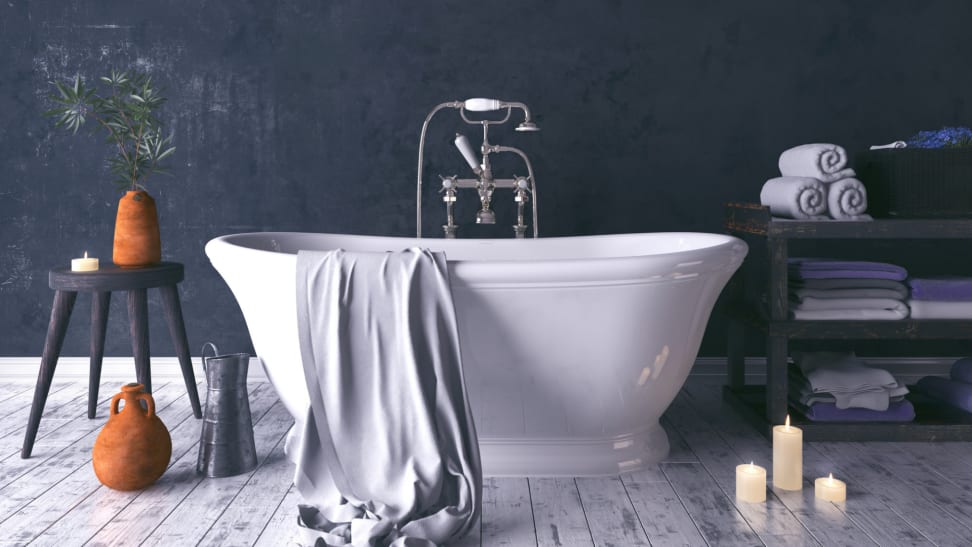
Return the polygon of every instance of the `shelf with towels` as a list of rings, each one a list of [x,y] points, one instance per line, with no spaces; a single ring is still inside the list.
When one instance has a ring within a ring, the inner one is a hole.
[[[910,319],[898,320],[769,320],[764,315],[754,312],[751,307],[735,304],[729,306],[729,312],[735,319],[759,330],[768,335],[786,336],[790,339],[811,340],[834,339],[853,340],[900,339],[923,340],[950,340],[972,338],[972,320],[933,320],[929,319],[915,320]]]
[[[789,413],[804,428],[807,440],[890,440],[897,441],[972,440],[972,415],[943,408],[916,397],[918,416],[914,422],[902,423],[859,422],[855,423],[811,422],[789,407],[787,400],[788,379],[786,371],[790,340],[869,340],[892,339],[917,340],[972,340],[972,320],[796,320],[790,318],[788,296],[789,240],[826,239],[862,240],[915,239],[972,239],[972,219],[878,219],[871,221],[798,221],[772,218],[768,208],[757,204],[729,203],[726,208],[726,230],[735,235],[751,239],[755,237],[764,238],[768,256],[764,264],[754,264],[751,256],[727,287],[729,380],[723,395],[752,420],[764,434],[769,435],[772,424],[781,424]],[[766,386],[745,386],[745,331],[753,328],[762,332],[766,341]],[[761,307],[745,302],[744,278],[746,270],[755,266],[768,270],[765,303]]]

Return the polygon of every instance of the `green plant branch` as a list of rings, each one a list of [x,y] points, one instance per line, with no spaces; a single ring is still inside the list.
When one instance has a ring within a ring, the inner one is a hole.
[[[93,118],[107,133],[107,142],[113,142],[117,148],[117,156],[109,157],[108,162],[116,178],[116,182],[133,190],[145,189],[140,183],[156,172],[166,172],[160,161],[176,151],[170,144],[172,136],[163,139],[160,120],[152,114],[166,102],[152,87],[152,79],[146,74],[111,71],[110,75],[100,78],[102,85],[107,84],[109,94],[98,95],[96,87],[86,87],[82,82],[79,75],[67,83],[52,82],[59,93],[50,95],[50,99],[60,105],[44,114],[56,118],[55,126],[71,129],[76,133],[87,117]]]

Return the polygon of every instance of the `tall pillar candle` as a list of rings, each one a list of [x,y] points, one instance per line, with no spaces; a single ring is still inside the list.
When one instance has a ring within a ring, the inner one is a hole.
[[[785,490],[801,490],[803,486],[802,463],[802,429],[790,425],[790,418],[787,415],[785,425],[773,426],[773,483],[775,487]]]

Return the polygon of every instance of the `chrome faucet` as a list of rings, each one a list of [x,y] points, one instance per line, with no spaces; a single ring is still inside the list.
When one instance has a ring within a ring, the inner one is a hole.
[[[427,115],[421,131],[417,174],[416,237],[422,238],[421,220],[424,148],[427,129],[432,118],[441,110],[448,108],[457,109],[463,122],[473,125],[483,125],[483,142],[480,149],[481,163],[467,137],[457,132],[454,143],[478,179],[462,179],[455,175],[446,177],[440,175],[442,198],[446,206],[446,223],[443,227],[446,238],[455,238],[458,227],[455,223],[453,211],[457,198],[457,190],[463,188],[476,188],[481,207],[476,216],[476,224],[495,224],[496,217],[491,205],[495,188],[508,188],[512,190],[517,208],[517,223],[513,227],[516,238],[524,238],[527,228],[524,217],[524,208],[532,197],[533,238],[538,237],[537,199],[534,175],[530,161],[522,150],[512,147],[491,144],[488,139],[489,126],[509,122],[513,108],[523,110],[524,120],[514,130],[521,132],[539,131],[527,106],[519,102],[510,102],[493,99],[474,98],[463,101],[452,101],[439,104]],[[509,179],[494,179],[492,172],[489,156],[496,153],[514,153],[524,160],[527,176],[514,176]],[[472,120],[467,117],[467,112],[487,112],[506,109],[506,116],[500,120]]]

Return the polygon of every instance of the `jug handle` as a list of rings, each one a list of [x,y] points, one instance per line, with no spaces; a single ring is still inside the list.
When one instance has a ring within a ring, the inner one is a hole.
[[[203,346],[201,352],[202,364],[205,373],[207,370],[207,358],[205,357],[206,349],[211,347],[213,352],[213,358],[219,355],[218,349],[213,342],[206,342]]]
[[[148,393],[137,393],[135,399],[137,400],[141,400],[145,401],[148,408],[147,415],[150,418],[154,416],[155,410],[154,400]],[[119,404],[125,394],[123,393],[118,393],[111,399],[110,414],[115,415],[119,413]]]
[[[147,412],[146,416],[149,418],[155,417],[155,407],[154,398],[150,394],[146,393],[140,393],[136,395],[136,400],[145,401],[147,408]]]
[[[112,397],[110,408],[110,414],[115,415],[119,413],[119,408],[118,410],[119,403],[124,396],[124,393],[118,393]]]

